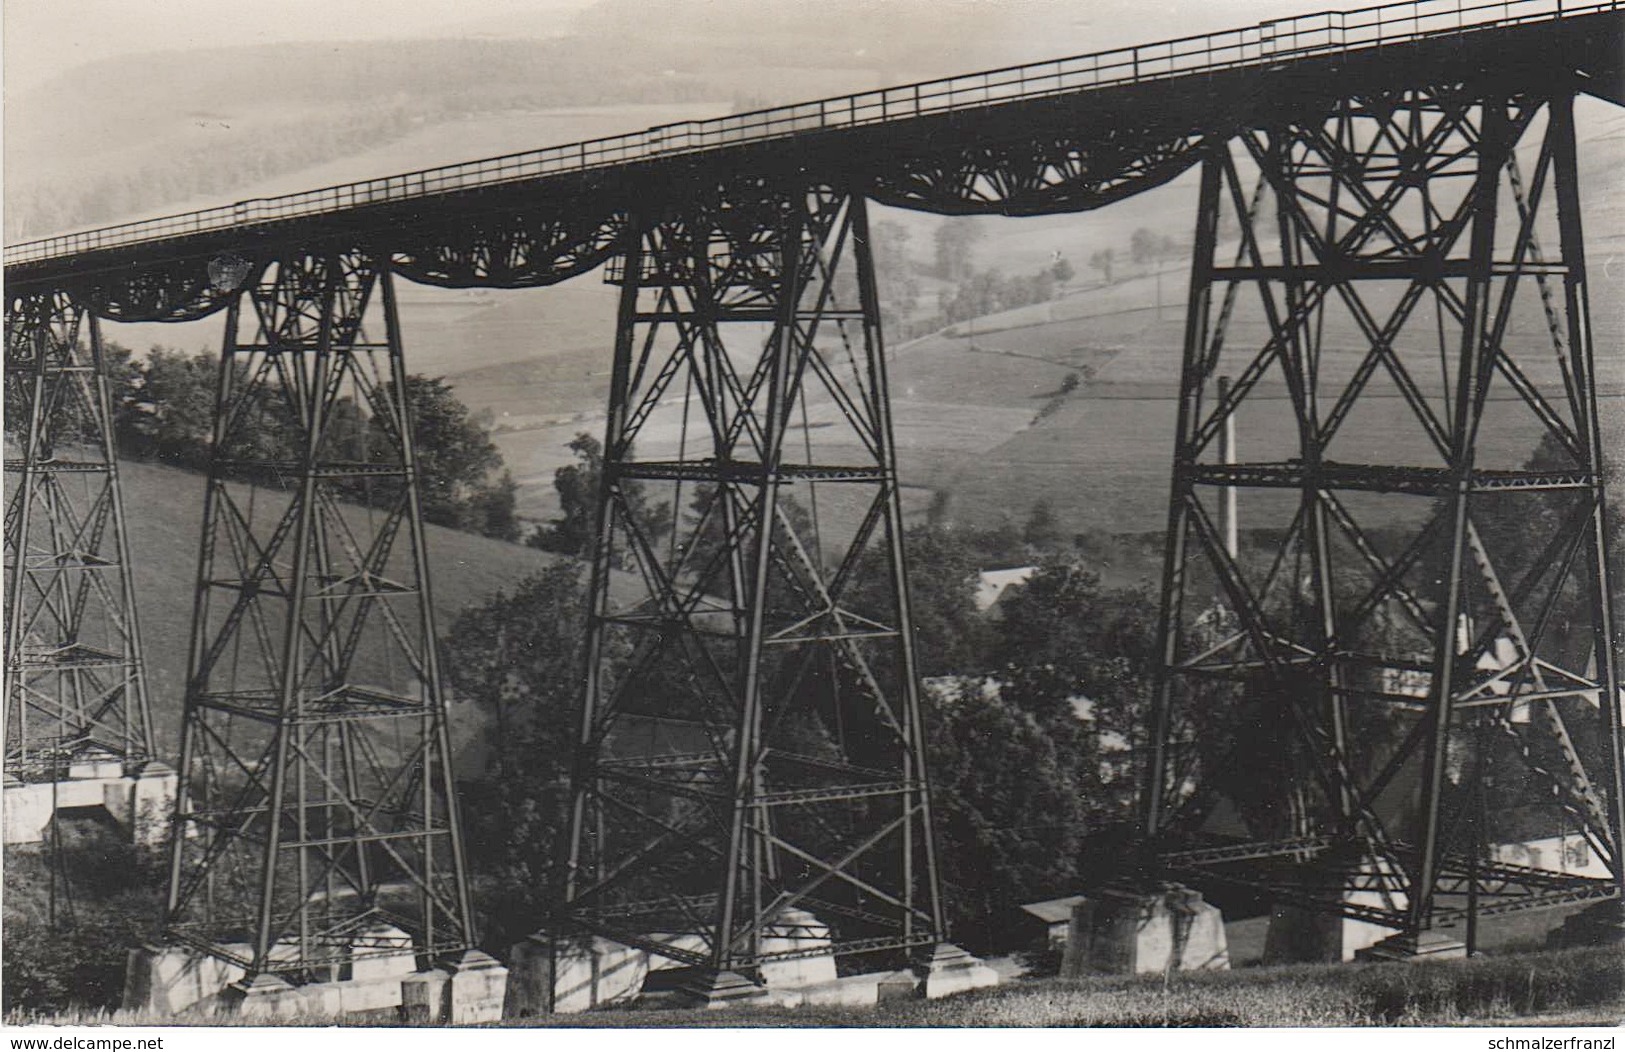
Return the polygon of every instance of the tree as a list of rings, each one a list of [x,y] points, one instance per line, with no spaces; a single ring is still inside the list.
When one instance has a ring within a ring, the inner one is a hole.
[[[1063,535],[1049,500],[1041,498],[1034,503],[1024,529],[1024,539],[1028,545],[1040,548],[1050,547],[1060,542]]]
[[[1155,264],[1156,284],[1156,307],[1159,318],[1162,310],[1161,265],[1164,261],[1177,257],[1179,250],[1177,243],[1170,237],[1163,235],[1157,235],[1147,228],[1139,227],[1131,234],[1131,255],[1134,261],[1144,268]]]
[[[578,462],[555,469],[554,486],[559,498],[561,515],[538,529],[526,540],[530,546],[580,557],[589,552],[595,535],[603,467],[602,443],[587,433],[579,432],[568,445]],[[645,534],[652,541],[668,532],[672,524],[671,508],[667,502],[651,504],[643,484],[637,480],[625,479],[620,484],[622,498]]]
[[[1152,231],[1145,227],[1138,227],[1131,233],[1130,252],[1132,261],[1143,268],[1158,258],[1158,242],[1157,237]]]
[[[973,270],[973,255],[975,247],[985,236],[984,227],[973,219],[963,218],[951,218],[943,221],[934,232],[935,275],[943,280],[952,282],[959,281],[971,274]]]
[[[513,508],[517,486],[503,471],[503,460],[490,435],[488,414],[474,415],[454,394],[454,389],[443,377],[431,378],[414,373],[406,378],[406,399],[412,423],[423,517],[430,522],[508,540],[517,538],[517,522]],[[393,440],[388,437],[381,422],[373,417],[371,443],[374,459],[393,458]],[[386,384],[381,397],[391,397],[390,387]]]
[[[1148,587],[1104,589],[1098,575],[1074,558],[1064,557],[1042,564],[1022,588],[1001,605],[1003,615],[995,648],[995,663],[1006,677],[1027,684],[1028,694],[1089,699],[1089,731],[1097,743],[1104,740],[1125,745],[1130,754],[1114,770],[1099,770],[1098,795],[1091,800],[1091,812],[1102,825],[1131,819],[1139,785],[1137,758],[1148,729],[1156,651],[1156,600]]]
[[[486,721],[487,772],[463,787],[464,814],[468,816],[467,847],[473,872],[477,875],[489,942],[502,947],[530,932],[544,917],[564,836],[576,713],[580,700],[585,601],[577,563],[565,561],[520,582],[511,593],[500,593],[461,612],[444,638],[445,665],[457,702],[472,705]]]
[[[1056,283],[1062,285],[1069,283],[1076,275],[1075,267],[1063,256],[1056,259],[1050,269],[1050,273]]]
[[[933,807],[942,878],[952,937],[975,950],[1008,949],[1000,940],[1008,930],[1007,915],[1021,903],[1073,890],[1082,833],[1085,828],[1082,792],[1076,778],[1080,763],[1034,715],[996,689],[986,689],[981,681],[968,679],[926,708],[927,761],[933,780]]]
[[[158,460],[197,471],[205,468],[208,462],[219,370],[218,358],[205,353],[191,354],[155,346],[127,383],[123,396],[115,401],[115,428],[122,455]]]
[[[554,486],[560,502],[560,516],[535,531],[526,542],[533,547],[578,556],[586,552],[594,534],[602,468],[602,444],[585,432],[581,432],[567,445],[578,461],[555,469]]]
[[[910,232],[902,223],[882,219],[871,227],[871,247],[882,322],[888,329],[903,325],[918,303],[920,286],[909,256]]]
[[[917,658],[921,675],[932,676],[985,670],[993,638],[990,624],[974,607],[975,582],[980,565],[977,553],[960,534],[942,526],[921,525],[908,528],[903,541],[908,562],[912,619],[915,629]],[[860,582],[877,580],[883,568],[873,564],[860,578]]]
[[[1104,282],[1109,286],[1114,284],[1113,269],[1116,256],[1115,249],[1107,247],[1093,252],[1089,259],[1089,267],[1102,272]]]

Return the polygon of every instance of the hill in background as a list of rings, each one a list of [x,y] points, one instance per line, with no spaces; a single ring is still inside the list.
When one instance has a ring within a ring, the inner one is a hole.
[[[7,101],[7,222],[40,224],[30,193],[74,222],[91,221],[75,202],[127,213],[138,197],[166,210],[291,191],[806,97],[1138,42],[1300,11],[1304,3],[1217,3],[1175,26],[1161,5],[1146,9],[1115,0],[1079,9],[1055,0],[1003,4],[906,0],[885,4],[883,17],[862,0],[675,3],[598,0],[569,21],[555,14],[518,22],[458,14],[445,38],[381,42],[284,43],[107,59]],[[919,284],[919,314],[929,314],[949,286],[931,272],[931,240],[946,222],[979,224],[974,266],[1021,276],[1064,256],[1078,272],[1062,299],[985,318],[907,344],[892,335],[895,411],[909,513],[922,516],[935,494],[947,493],[953,518],[980,526],[1023,515],[1043,496],[1069,528],[1140,532],[1159,528],[1164,516],[1186,267],[1167,263],[1160,278],[1128,263],[1127,244],[1136,227],[1188,244],[1195,212],[1195,180],[1189,176],[1094,213],[1026,219],[957,220],[877,208],[874,220],[908,237],[903,253]],[[602,434],[616,293],[592,273],[553,288],[512,292],[401,287],[401,308],[410,369],[450,377],[464,403],[491,412],[501,450],[520,484],[520,512],[541,521],[558,513],[551,481],[577,431]],[[1578,113],[1600,381],[1606,392],[1624,382],[1625,195],[1618,174],[1625,152],[1625,117],[1607,105],[1584,99]],[[189,350],[219,347],[220,319],[179,326],[107,326],[110,337],[141,349],[159,342]],[[1519,423],[1486,436],[1508,456],[1525,454],[1533,435]],[[1086,261],[1105,246],[1118,251],[1117,283],[1107,287]],[[1244,451],[1261,428],[1278,425],[1242,419]],[[1072,372],[1090,381],[1068,395],[1058,389]],[[99,179],[118,179],[134,190],[101,187]]]
[[[147,680],[158,753],[173,762],[178,748],[205,476],[156,464],[123,461],[119,469],[132,550],[133,574],[147,666]],[[555,562],[563,557],[429,524],[425,530],[438,627],[443,634],[459,612]],[[468,704],[453,704],[453,729],[460,746],[466,746],[484,724]],[[374,679],[389,679],[391,669],[363,668]],[[365,509],[353,508],[349,512],[359,520],[368,514]],[[239,499],[247,507],[246,485]]]

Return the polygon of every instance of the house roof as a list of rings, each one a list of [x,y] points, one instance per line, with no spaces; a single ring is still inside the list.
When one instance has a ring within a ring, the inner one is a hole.
[[[1069,920],[1074,906],[1086,900],[1085,895],[1073,895],[1060,898],[1025,904],[1019,908],[1047,924],[1054,924]]]
[[[1014,585],[1025,584],[1038,569],[1037,565],[1012,568],[980,571],[977,575],[974,605],[979,612],[986,613],[1002,599],[1006,590]]]

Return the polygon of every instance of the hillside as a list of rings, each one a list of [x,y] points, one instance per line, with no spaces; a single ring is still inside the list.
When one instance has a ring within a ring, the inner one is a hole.
[[[120,466],[134,566],[134,578],[147,664],[149,695],[159,753],[172,761],[178,745],[204,483],[202,475],[150,463],[124,462]],[[436,617],[442,634],[463,607],[483,600],[562,557],[432,525],[425,532],[436,603]],[[453,727],[459,741],[465,741],[479,729],[474,714],[467,706],[453,705]],[[359,519],[367,513],[357,508],[352,513]],[[387,669],[369,670],[387,677]]]

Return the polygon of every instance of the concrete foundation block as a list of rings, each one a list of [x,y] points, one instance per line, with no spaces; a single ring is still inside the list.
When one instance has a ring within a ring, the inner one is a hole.
[[[0,802],[0,835],[6,845],[42,843],[55,808],[103,808],[133,842],[142,847],[160,847],[168,836],[169,823],[179,781],[174,769],[157,760],[131,766],[129,772],[117,757],[98,751],[75,758],[67,767],[67,778],[53,782],[23,782],[8,776]]]
[[[106,780],[122,778],[125,773],[123,761],[120,756],[104,749],[98,747],[81,749],[70,758],[67,768],[67,779],[71,781]]]
[[[298,1017],[312,1021],[336,1020],[346,1012],[346,987],[368,985],[334,981],[323,981],[302,984],[294,988],[295,996],[291,998],[286,1017]],[[349,1010],[364,1010],[362,1004],[370,1006],[376,1001],[359,996],[360,990],[350,994],[355,1007]],[[382,1007],[399,1004],[399,987],[397,983]]]
[[[442,969],[435,968],[413,973],[400,981],[400,992],[401,1016],[404,1021],[416,1023],[430,1023],[439,1021],[443,1017],[447,998],[450,975]]]
[[[350,962],[340,969],[340,980],[363,981],[381,981],[396,984],[418,970],[412,937],[407,932],[393,925],[381,923],[363,928],[352,937],[350,948]]]
[[[409,1013],[409,993],[417,992],[422,1021],[444,1020],[448,1008],[439,988],[450,981],[446,972],[414,972],[410,953],[367,958],[348,966],[350,970],[361,964],[361,973],[333,981],[311,982],[296,986],[268,972],[245,981],[243,968],[187,948],[151,945],[132,949],[129,954],[122,1007],[161,1016],[223,1012],[244,1013],[251,1017],[281,1020],[304,1019],[313,1020],[336,1019],[344,1015],[394,1009]],[[284,943],[273,950],[273,958],[290,956],[295,948]],[[245,957],[250,951],[246,945],[230,944],[222,949]],[[405,936],[397,928],[380,935],[392,941]]]
[[[761,948],[763,954],[792,953],[807,955],[779,960],[765,960],[760,966],[762,980],[771,988],[799,988],[834,982],[837,978],[836,961],[832,950],[830,928],[809,912],[798,909],[789,909],[780,913],[774,922],[763,927]]]
[[[279,976],[269,973],[261,973],[252,977],[239,980],[229,985],[221,994],[221,1004],[227,1010],[246,1018],[273,1020],[294,1018],[304,1014],[307,998],[303,992]]]
[[[1302,963],[1343,963],[1353,960],[1359,952],[1394,934],[1393,928],[1349,918],[1326,911],[1318,911],[1295,905],[1278,905],[1273,908],[1266,935],[1263,962],[1269,964]]]
[[[453,1025],[475,1024],[501,1021],[509,973],[507,968],[490,955],[478,950],[467,950],[453,958],[441,962],[440,967],[450,976],[445,989],[445,1012],[443,1021]]]
[[[102,803],[104,807],[135,844],[143,847],[158,847],[164,843],[168,835],[171,816],[178,787],[178,775],[172,767],[160,761],[149,761],[133,767],[129,775],[104,782],[102,789]]]
[[[683,984],[677,991],[679,1000],[691,1006],[712,1009],[722,1009],[740,1004],[761,1002],[768,999],[769,995],[766,989],[732,970],[712,973],[702,973],[689,982]]]
[[[161,1015],[175,1015],[196,1007],[211,1006],[227,987],[243,978],[243,969],[222,960],[187,949],[170,946],[146,945],[129,950],[122,1005],[125,1009]]]
[[[313,984],[336,987],[338,994],[338,1011],[343,1014],[375,1012],[393,1009],[399,1012],[404,1005],[404,979],[398,975],[361,979],[355,979],[329,984]]]
[[[872,1006],[878,1003],[880,982],[892,973],[868,973],[837,978],[832,980],[803,987],[797,990],[802,1004],[859,1007]]]
[[[1338,900],[1334,898],[1322,910],[1295,905],[1279,904],[1274,907],[1266,937],[1264,962],[1268,964],[1303,963],[1340,963],[1354,960],[1359,953],[1393,935],[1394,928],[1345,917],[1338,912]],[[1405,910],[1408,900],[1402,892],[1391,892],[1386,896],[1378,889],[1342,892],[1340,903],[1384,909]],[[1391,873],[1390,865],[1380,860],[1368,860],[1360,868],[1363,872]]]
[[[920,976],[920,989],[926,999],[933,999],[970,990],[998,985],[1001,979],[996,972],[979,959],[952,943],[939,943],[932,947],[916,970]]]
[[[876,984],[876,998],[878,1002],[913,999],[924,996],[920,976],[912,969],[901,969],[880,975]]]
[[[588,936],[554,938],[546,933],[536,933],[512,948],[504,1015],[510,1018],[522,1018],[552,1013],[575,1013],[630,1000],[639,995],[650,968],[650,954],[605,938]]]
[[[1413,935],[1406,933],[1395,934],[1371,946],[1361,949],[1356,955],[1357,960],[1372,962],[1410,962],[1461,959],[1466,957],[1466,948],[1463,942],[1448,934],[1438,931],[1427,931]]]
[[[39,843],[43,841],[53,813],[52,786],[48,783],[23,783],[8,775],[0,802],[0,824],[3,828],[3,840],[6,845]]]
[[[1220,970],[1230,968],[1222,912],[1202,899],[1198,892],[1175,883],[1146,891],[1124,888],[1104,888],[1075,906],[1061,975],[1075,978],[1095,971],[1116,974],[1139,974],[1172,971]]]

